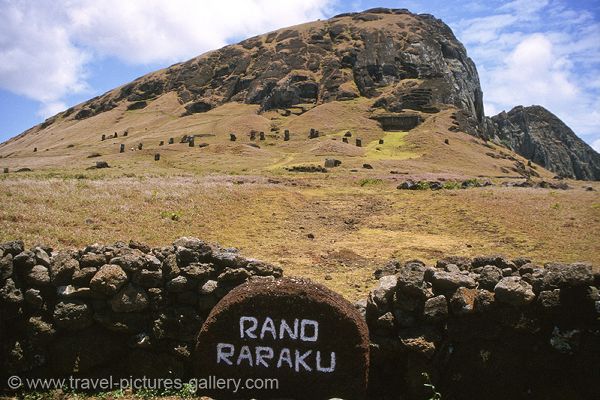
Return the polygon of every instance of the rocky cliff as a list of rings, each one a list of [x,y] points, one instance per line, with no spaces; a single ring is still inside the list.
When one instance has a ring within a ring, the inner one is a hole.
[[[325,21],[317,21],[256,36],[145,76],[58,115],[63,118],[81,120],[112,109],[125,102],[130,110],[145,108],[150,101],[174,91],[188,114],[201,113],[228,102],[240,102],[260,105],[261,111],[290,107],[299,104],[314,105],[326,102],[351,100],[360,96],[373,98],[373,107],[393,112],[409,109],[432,113],[450,104],[465,111],[470,126],[477,129],[484,118],[481,92],[476,67],[449,27],[440,20],[426,14],[417,15],[403,9],[374,9],[359,13],[342,14]],[[47,121],[45,125],[52,124],[56,118]]]
[[[582,140],[566,125],[556,116],[541,106],[532,106],[528,107],[518,106],[507,112],[503,112],[491,118],[494,133],[501,142],[522,156],[554,172],[559,176],[587,180],[600,180],[600,155]]]

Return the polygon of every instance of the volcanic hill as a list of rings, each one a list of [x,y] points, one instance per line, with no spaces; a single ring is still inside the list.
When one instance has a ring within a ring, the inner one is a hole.
[[[171,167],[190,171],[187,161],[193,161],[193,171],[225,172],[256,171],[279,171],[304,163],[322,163],[325,156],[340,158],[343,168],[356,168],[366,163],[418,172],[446,173],[473,176],[559,176],[583,179],[600,179],[600,156],[554,116],[540,107],[522,108],[490,118],[485,117],[476,67],[448,26],[431,15],[417,15],[403,9],[373,9],[358,13],[341,14],[325,21],[316,21],[260,35],[152,73],[51,117],[43,123],[0,145],[0,166],[15,169],[82,168],[90,165],[89,156],[101,156],[111,164],[129,169],[132,164],[141,163],[146,168],[158,168],[146,162],[159,150]],[[527,163],[523,156],[551,172]],[[349,131],[352,135],[345,144],[341,138]],[[284,130],[290,131],[290,141],[284,141]],[[309,140],[310,128],[320,131]],[[232,133],[236,135],[236,142],[229,141]],[[118,153],[122,144],[126,154]],[[354,146],[360,138],[361,147]]]

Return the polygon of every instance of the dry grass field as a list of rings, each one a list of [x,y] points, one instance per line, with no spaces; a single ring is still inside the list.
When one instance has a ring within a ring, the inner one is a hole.
[[[0,180],[0,241],[22,238],[29,244],[41,242],[60,248],[83,246],[90,243],[136,240],[158,246],[167,244],[181,236],[195,236],[229,247],[238,247],[244,255],[280,264],[288,275],[308,276],[354,299],[364,295],[373,284],[372,271],[392,257],[402,260],[417,258],[430,262],[449,254],[472,256],[477,254],[498,253],[510,256],[528,255],[539,263],[550,261],[589,261],[600,265],[598,230],[600,223],[600,195],[577,188],[566,191],[543,189],[491,187],[462,190],[418,191],[397,191],[394,178],[366,179],[359,176],[337,179],[326,175],[309,177],[236,175],[101,177],[95,173],[86,178],[69,177],[44,179],[34,176]]]
[[[283,116],[275,111],[257,115],[256,106],[231,103],[201,114],[180,118],[181,105],[169,94],[155,100],[143,110],[129,111],[118,108],[79,122],[60,122],[0,145],[0,167],[9,167],[10,173],[0,175],[0,241],[21,238],[31,245],[39,241],[59,248],[83,246],[90,243],[138,240],[160,247],[181,236],[197,236],[208,241],[239,248],[244,255],[280,264],[288,275],[308,276],[354,299],[365,295],[373,285],[373,270],[393,257],[403,260],[418,258],[431,262],[443,256],[500,253],[509,256],[528,255],[540,264],[547,261],[588,261],[600,265],[600,184],[568,181],[573,190],[561,190],[500,187],[501,182],[522,181],[512,169],[516,160],[527,161],[506,149],[463,133],[450,131],[452,107],[432,116],[424,115],[425,122],[409,132],[385,132],[369,117],[369,104],[365,99],[321,104],[299,115]],[[440,179],[450,181],[480,177],[494,181],[494,187],[433,191],[402,191],[395,188],[406,179]],[[343,164],[324,173],[292,173],[286,169],[298,165],[323,165],[325,158],[338,158]],[[249,129],[266,132],[266,140],[250,142]],[[178,142],[182,135],[196,135],[196,148]],[[89,170],[97,160],[107,161],[112,168]],[[541,179],[552,179],[553,174],[534,165]],[[311,126],[321,131],[318,139],[307,139]],[[101,141],[99,136],[117,131],[120,136]],[[175,137],[175,144],[159,146],[159,141]],[[340,140],[348,130],[353,134],[347,145]],[[283,141],[283,129],[290,129],[291,141]],[[355,147],[354,138],[362,137],[363,147]],[[33,168],[33,172],[12,172],[22,167]],[[236,142],[229,141],[230,131],[238,135]],[[118,151],[120,143],[127,145],[125,154]],[[130,150],[143,142],[144,150]],[[160,161],[154,162],[154,153],[161,153]],[[582,187],[592,185],[597,191],[587,191]],[[374,168],[362,168],[366,162]],[[209,146],[198,148],[203,141]]]

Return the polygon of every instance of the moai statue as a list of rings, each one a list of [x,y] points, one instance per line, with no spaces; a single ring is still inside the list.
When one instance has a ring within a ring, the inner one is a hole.
[[[309,139],[312,139],[316,137],[315,134],[315,129],[313,128],[311,128],[309,134]]]
[[[159,146],[163,146],[164,145],[164,141],[161,140],[159,143]]]
[[[120,144],[120,153],[124,153],[125,149],[125,144]]]
[[[169,138],[168,144],[174,144],[174,138],[170,137],[172,138]]]
[[[116,132],[114,132],[114,138],[117,138],[118,137],[118,133]]]
[[[342,139],[343,143],[349,143],[348,138],[347,137],[343,137]]]
[[[143,148],[143,143],[139,143],[138,146],[138,150],[142,150]]]
[[[358,147],[362,147],[362,140],[360,138],[356,138],[356,146]]]
[[[161,160],[160,159],[160,154],[158,153],[157,152],[154,156],[154,160],[157,161]]]
[[[450,143],[449,144],[449,139],[446,138],[444,141],[445,144],[449,145]],[[528,161],[528,166],[531,166],[530,163],[531,165],[531,161]]]
[[[326,168],[331,168],[336,167],[336,160],[334,159],[325,159],[324,166]]]
[[[287,130],[284,130],[284,141],[289,141],[290,139],[290,134],[289,130],[285,129]]]
[[[37,147],[35,147],[33,151],[33,152],[37,152]]]
[[[255,131],[251,131],[250,134],[250,140],[253,141],[256,139],[256,133]]]
[[[230,141],[236,141],[236,135],[232,133],[230,133]]]
[[[124,137],[128,136],[128,131],[126,131],[128,130],[124,131],[123,135]]]
[[[7,167],[5,167],[3,171],[4,171],[5,174],[9,173],[9,168]]]
[[[194,147],[195,145],[194,137],[193,136],[188,138],[188,146],[190,147]]]
[[[384,144],[384,140],[383,139],[379,139],[379,144]]]
[[[264,141],[265,139],[265,134],[262,130],[260,133],[259,131],[259,140]]]
[[[106,136],[104,133],[101,138],[102,141],[105,141],[106,137]]]

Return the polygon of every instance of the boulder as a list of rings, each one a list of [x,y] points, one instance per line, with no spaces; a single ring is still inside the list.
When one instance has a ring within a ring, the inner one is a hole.
[[[21,290],[17,288],[12,278],[8,278],[5,282],[3,287],[0,290],[0,301],[3,306],[10,307],[17,306],[22,303],[24,299]]]
[[[36,260],[36,263],[45,267],[50,267],[51,261],[50,257],[46,251],[40,247],[35,247],[33,250],[34,256]]]
[[[52,262],[50,268],[50,275],[51,281],[54,286],[62,286],[70,284],[73,275],[79,268],[79,263],[69,252],[60,252],[52,258]]]
[[[426,267],[417,263],[411,263],[406,265],[398,271],[397,278],[397,289],[399,294],[408,297],[412,297],[424,300],[432,296],[433,294],[428,282],[425,279]]]
[[[594,277],[591,265],[583,263],[563,264],[552,263],[545,265],[545,276],[543,280],[543,284],[545,289],[559,288],[564,287],[577,287],[593,285],[594,283]]]
[[[127,281],[128,279],[127,275],[120,266],[107,264],[101,267],[100,269],[93,277],[90,281],[90,288],[96,292],[108,296],[114,295]]]
[[[3,281],[7,279],[12,276],[13,272],[13,256],[9,253],[3,256],[5,257],[0,257],[0,281]]]
[[[27,304],[35,310],[40,310],[42,307],[44,303],[44,299],[42,298],[40,290],[31,288],[25,291],[24,295],[24,299]]]
[[[478,285],[475,280],[469,276],[454,272],[436,271],[433,275],[432,280],[433,288],[436,293],[440,292],[444,292],[453,291],[460,287],[474,288]]]
[[[373,294],[378,303],[383,304],[391,299],[397,286],[398,280],[397,276],[391,275],[386,275],[379,279],[377,287],[374,289]]]
[[[473,306],[475,312],[480,313],[486,312],[490,310],[494,306],[495,302],[495,296],[493,292],[487,290],[479,289],[475,297]]]
[[[13,241],[7,242],[0,244],[0,250],[2,250],[5,255],[10,254],[14,257],[24,251],[24,242],[21,240],[17,240]]]
[[[474,312],[475,301],[477,297],[478,293],[478,289],[471,289],[464,287],[459,287],[456,291],[452,296],[450,300],[450,307],[452,311],[455,315],[464,315],[469,314]]]
[[[429,299],[425,301],[423,314],[426,321],[434,322],[443,321],[447,317],[448,313],[448,306],[446,298],[444,295],[439,295]]]
[[[153,321],[153,326],[152,331],[154,336],[158,339],[171,339],[185,341],[192,341],[196,336],[202,325],[203,320],[196,311],[194,307],[181,306],[162,309],[158,314],[158,318]]]
[[[128,252],[117,257],[115,257],[110,260],[110,264],[120,266],[125,272],[130,273],[134,273],[140,270],[145,267],[146,262],[146,258],[144,253],[137,249],[133,249]]]
[[[206,295],[210,295],[214,293],[217,288],[218,284],[218,282],[214,280],[208,280],[200,286],[199,291],[201,294]]]
[[[89,285],[91,280],[97,272],[97,268],[93,267],[87,267],[76,270],[72,277],[72,283],[77,286],[81,287]]]
[[[78,300],[70,300],[68,301],[62,301],[56,304],[53,314],[54,321],[57,327],[67,330],[80,330],[90,326],[93,322],[91,309],[85,302]]]
[[[157,287],[162,287],[163,277],[162,271],[158,270],[159,271],[154,271],[143,269],[136,273],[133,277],[133,283],[142,287],[146,288]]]
[[[110,301],[111,308],[115,312],[137,312],[145,310],[149,304],[149,300],[146,292],[142,289],[130,284],[122,288]]]
[[[497,283],[502,279],[503,275],[501,269],[495,266],[491,265],[486,265],[482,267],[479,273],[479,279],[478,277],[479,287],[488,290],[493,290]]]
[[[106,263],[106,256],[103,254],[89,253],[85,253],[80,259],[80,268],[92,267],[99,268]]]
[[[525,305],[531,302],[535,299],[535,295],[532,289],[532,286],[521,278],[516,276],[503,277],[494,289],[495,299],[500,302],[509,304],[517,307]]]
[[[46,286],[50,285],[50,276],[49,272],[47,268],[41,265],[35,265],[28,271],[26,273],[24,277],[26,283],[37,287]]]
[[[174,278],[166,283],[166,287],[167,291],[174,293],[180,293],[189,290],[193,289],[196,285],[194,281],[186,277],[181,275]]]
[[[51,323],[45,321],[40,317],[31,317],[27,320],[25,329],[27,336],[34,342],[37,344],[46,343],[50,341],[55,335],[56,331]]]

